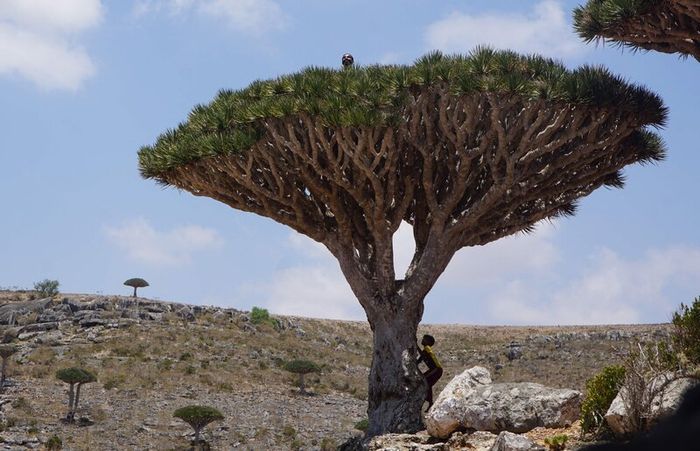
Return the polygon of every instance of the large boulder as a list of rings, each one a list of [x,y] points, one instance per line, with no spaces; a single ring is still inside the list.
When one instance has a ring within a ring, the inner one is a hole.
[[[654,379],[648,387],[649,392],[644,395],[650,397],[652,392],[657,391],[656,395],[653,397],[650,408],[650,417],[646,419],[648,428],[657,422],[661,419],[669,416],[675,412],[682,401],[686,391],[698,384],[698,380],[691,378],[681,378],[672,380],[672,375],[661,375]],[[632,423],[629,418],[627,406],[625,401],[627,397],[627,389],[623,387],[611,404],[605,416],[605,419],[611,430],[618,436],[624,436],[633,433]]]
[[[555,428],[568,426],[579,418],[582,394],[576,390],[551,388],[535,383],[505,383],[491,384],[488,371],[480,367],[475,367],[463,373],[448,384],[426,416],[425,421],[428,432],[434,437],[445,438],[458,429],[471,429],[498,433],[502,431],[522,433],[539,426]]]
[[[492,381],[489,371],[485,368],[476,366],[466,370],[451,380],[442,391],[437,398],[434,404],[425,417],[425,423],[429,434],[434,437],[444,438],[448,437],[451,433],[460,428],[462,421],[465,408],[465,400],[473,393],[475,388],[481,386],[490,385]]]

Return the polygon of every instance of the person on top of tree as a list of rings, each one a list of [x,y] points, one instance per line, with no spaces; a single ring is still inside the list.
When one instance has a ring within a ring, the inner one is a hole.
[[[442,367],[439,361],[433,352],[432,347],[435,343],[435,339],[433,336],[425,334],[420,342],[424,349],[420,350],[419,349],[420,355],[416,363],[424,362],[428,369],[423,375],[425,378],[428,385],[426,396],[426,400],[428,403],[427,412],[433,404],[433,392],[432,388],[441,377],[443,373]]]

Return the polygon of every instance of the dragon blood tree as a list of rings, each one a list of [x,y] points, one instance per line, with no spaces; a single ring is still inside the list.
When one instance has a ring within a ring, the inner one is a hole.
[[[351,288],[364,309],[373,333],[373,356],[369,378],[368,435],[421,429],[420,408],[425,398],[426,384],[416,365],[416,332],[423,313],[423,300],[458,249],[488,243],[517,232],[530,231],[539,220],[575,213],[575,201],[602,186],[622,187],[621,169],[628,164],[660,160],[664,149],[659,137],[645,128],[664,124],[667,112],[658,96],[621,80],[600,68],[585,67],[572,71],[550,59],[479,48],[468,56],[426,55],[411,66],[373,66],[339,70],[312,68],[270,81],[257,81],[241,91],[221,91],[209,105],[195,107],[186,122],[160,136],[155,144],[139,150],[140,171],[144,177],[223,202],[233,208],[264,215],[322,243],[335,256]],[[395,275],[392,237],[403,220],[413,226],[416,252],[403,278]]]
[[[666,53],[679,53],[686,56],[690,55],[700,61],[700,2],[696,0],[589,0],[584,6],[574,9],[574,26],[579,35],[587,41],[598,40],[610,40],[635,49],[655,50]]]

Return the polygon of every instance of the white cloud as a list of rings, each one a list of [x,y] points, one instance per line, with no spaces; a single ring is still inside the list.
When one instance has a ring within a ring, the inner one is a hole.
[[[20,26],[24,26],[34,29],[55,30],[70,33],[82,31],[95,26],[101,21],[103,10],[100,0],[1,0],[0,5],[0,21],[10,21]]]
[[[141,0],[135,4],[133,12],[136,17],[165,11],[171,15],[178,15],[193,11],[211,18],[222,20],[232,28],[237,31],[253,35],[261,35],[266,32],[283,30],[287,26],[289,19],[277,2],[270,0]]]
[[[273,277],[273,282],[267,286],[262,288],[267,293],[264,305],[276,314],[347,320],[366,320],[364,312],[342,275],[335,260],[331,258],[323,264],[319,263],[314,265],[289,268],[276,272]]]
[[[536,232],[528,235],[518,234],[510,236],[484,246],[465,248],[457,252],[440,279],[442,284],[453,285],[465,285],[469,286],[489,284],[506,277],[510,277],[527,272],[537,271],[548,268],[559,259],[559,253],[552,241],[555,231],[555,227],[552,223],[544,222],[537,225]],[[394,237],[395,266],[397,275],[404,274],[413,256],[415,245],[410,225],[402,223]]]
[[[696,288],[693,284],[700,279],[700,248],[671,247],[665,249],[649,251],[640,259],[624,259],[610,249],[603,248],[593,258],[594,263],[578,278],[570,281],[561,288],[551,292],[537,285],[536,281],[515,280],[493,294],[489,302],[493,317],[501,323],[524,324],[604,324],[647,322],[651,320],[662,321],[670,319],[670,314],[682,300],[671,298],[668,292]]]
[[[137,219],[126,223],[118,227],[105,227],[105,233],[111,242],[125,251],[128,258],[138,262],[154,265],[181,265],[190,262],[193,253],[220,248],[223,243],[222,239],[216,231],[212,229],[194,225],[178,227],[168,231],[157,231],[144,219]]]
[[[301,254],[304,263],[276,271],[268,283],[246,288],[263,293],[261,303],[271,311],[278,314],[349,320],[366,320],[363,310],[343,276],[336,260],[323,245],[303,235],[293,232],[288,237],[288,245],[297,255]]]
[[[85,80],[94,75],[96,68],[86,51],[76,42],[76,35],[99,24],[102,18],[103,12],[100,0],[64,0],[60,2],[53,0],[3,0],[0,4],[0,74],[18,75],[31,81],[43,89],[77,90]]]
[[[564,11],[559,1],[551,0],[544,0],[536,4],[533,11],[528,14],[469,14],[456,11],[449,16],[428,26],[424,37],[429,48],[442,50],[446,52],[468,52],[478,45],[488,45],[498,49],[510,49],[525,53],[539,53],[554,57],[566,57],[585,52],[585,47],[575,35],[567,19],[569,14]]]

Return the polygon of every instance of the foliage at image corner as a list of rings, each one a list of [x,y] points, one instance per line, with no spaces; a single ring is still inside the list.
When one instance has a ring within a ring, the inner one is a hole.
[[[632,17],[637,16],[646,12],[656,5],[660,4],[662,0],[589,0],[586,4],[575,8],[573,12],[574,29],[583,40],[589,42],[601,39],[601,35],[607,30]]]
[[[411,95],[428,86],[439,86],[458,96],[479,93],[520,96],[525,100],[545,99],[554,102],[576,103],[600,108],[608,106],[627,109],[644,123],[654,126],[664,126],[668,112],[659,96],[643,87],[631,84],[602,67],[585,66],[572,70],[567,69],[561,62],[537,55],[522,55],[512,51],[478,47],[467,55],[445,55],[436,51],[419,58],[413,65],[385,65],[357,66],[347,70],[316,67],[309,67],[299,72],[269,80],[259,80],[240,90],[222,90],[210,104],[195,106],[185,122],[161,135],[153,145],[139,149],[139,168],[143,177],[155,179],[166,184],[164,177],[172,170],[203,158],[246,151],[264,135],[263,122],[305,115],[320,119],[326,127],[391,126],[402,119],[402,112]]]
[[[612,402],[617,395],[624,382],[626,371],[625,367],[621,365],[612,365],[606,367],[586,382],[586,396],[581,406],[581,425],[583,432],[588,433],[595,432],[605,425],[604,417]]]

